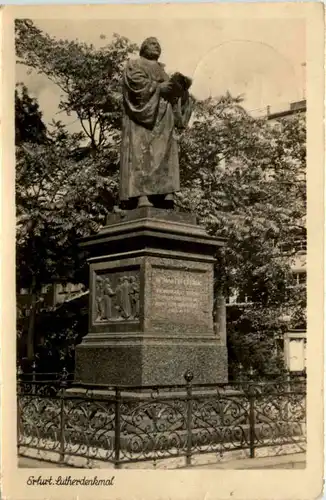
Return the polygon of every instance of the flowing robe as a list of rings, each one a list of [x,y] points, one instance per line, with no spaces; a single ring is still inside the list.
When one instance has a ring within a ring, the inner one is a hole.
[[[124,278],[120,283],[117,288],[116,291],[117,301],[119,308],[120,311],[123,318],[129,318],[131,315],[131,309],[130,290],[129,286],[130,286],[128,279]]]
[[[107,319],[111,319],[112,317],[112,298],[115,294],[111,287],[110,281],[106,280],[105,279],[103,290],[104,313],[104,318]]]
[[[126,200],[143,195],[152,195],[173,193],[179,190],[179,169],[177,140],[175,135],[174,128],[185,128],[190,118],[192,107],[192,102],[187,92],[183,99],[179,98],[172,104],[164,99],[160,94],[159,84],[169,79],[161,63],[140,57],[139,59],[128,62],[123,75],[123,89],[124,111],[122,131],[120,166],[120,200]]]

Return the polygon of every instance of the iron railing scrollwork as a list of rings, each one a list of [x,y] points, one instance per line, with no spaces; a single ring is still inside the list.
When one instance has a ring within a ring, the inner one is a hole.
[[[128,463],[152,461],[154,465],[161,459],[184,457],[186,465],[190,466],[194,455],[212,453],[219,457],[232,450],[247,450],[250,457],[254,458],[258,448],[273,447],[273,454],[306,450],[306,391],[304,378],[291,378],[264,383],[246,382],[242,384],[213,384],[199,385],[193,384],[193,375],[190,371],[185,374],[185,384],[177,386],[115,387],[79,384],[71,385],[70,376],[65,369],[61,374],[18,377],[17,404],[17,422],[18,454],[24,454],[33,449],[62,464],[75,464],[77,459],[84,461],[82,466],[91,467],[97,461],[111,462],[116,469]]]

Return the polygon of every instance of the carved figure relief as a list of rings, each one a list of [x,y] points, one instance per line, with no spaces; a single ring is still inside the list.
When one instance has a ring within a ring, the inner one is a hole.
[[[134,317],[139,317],[139,285],[137,282],[136,277],[132,276],[130,278],[130,287],[131,307],[131,312]]]
[[[107,321],[122,321],[135,320],[139,318],[139,276],[132,275],[128,276],[121,276],[116,279],[116,276],[109,277],[106,275],[103,276],[97,275],[96,280],[95,303],[96,308],[95,319],[96,322]],[[114,287],[114,280],[116,284]]]

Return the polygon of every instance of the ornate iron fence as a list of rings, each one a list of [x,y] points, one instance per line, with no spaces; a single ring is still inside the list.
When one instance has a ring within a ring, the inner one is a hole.
[[[257,448],[271,446],[275,448],[275,453],[284,453],[285,446],[290,445],[292,451],[305,451],[306,433],[306,394],[305,379],[300,377],[265,383],[244,382],[240,384],[218,384],[198,385],[192,384],[192,373],[185,374],[185,385],[150,387],[110,387],[101,385],[69,384],[69,374],[64,370],[61,376],[51,377],[32,376],[18,379],[18,410],[17,414],[18,454],[24,454],[29,449],[46,452],[63,464],[71,464],[79,458],[87,459],[86,466],[91,468],[95,461],[110,462],[117,468],[134,462],[153,461],[175,457],[185,457],[185,463],[190,466],[194,455],[212,453],[220,456],[232,450],[248,450],[253,459]]]

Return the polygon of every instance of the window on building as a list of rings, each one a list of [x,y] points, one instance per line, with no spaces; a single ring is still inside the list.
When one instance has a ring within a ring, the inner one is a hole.
[[[226,304],[231,304],[229,305],[236,304],[240,304],[249,303],[252,301],[251,300],[245,293],[237,291],[238,290],[232,290],[229,295],[226,299]]]
[[[306,285],[306,272],[302,271],[304,272],[299,272],[293,273],[293,276],[294,286],[297,286]]]
[[[25,305],[21,310],[21,316],[24,317],[28,317],[30,314],[30,309],[29,307]]]
[[[307,243],[305,238],[301,238],[303,239],[297,240],[295,242],[295,248],[297,252],[306,252],[307,250]]]

